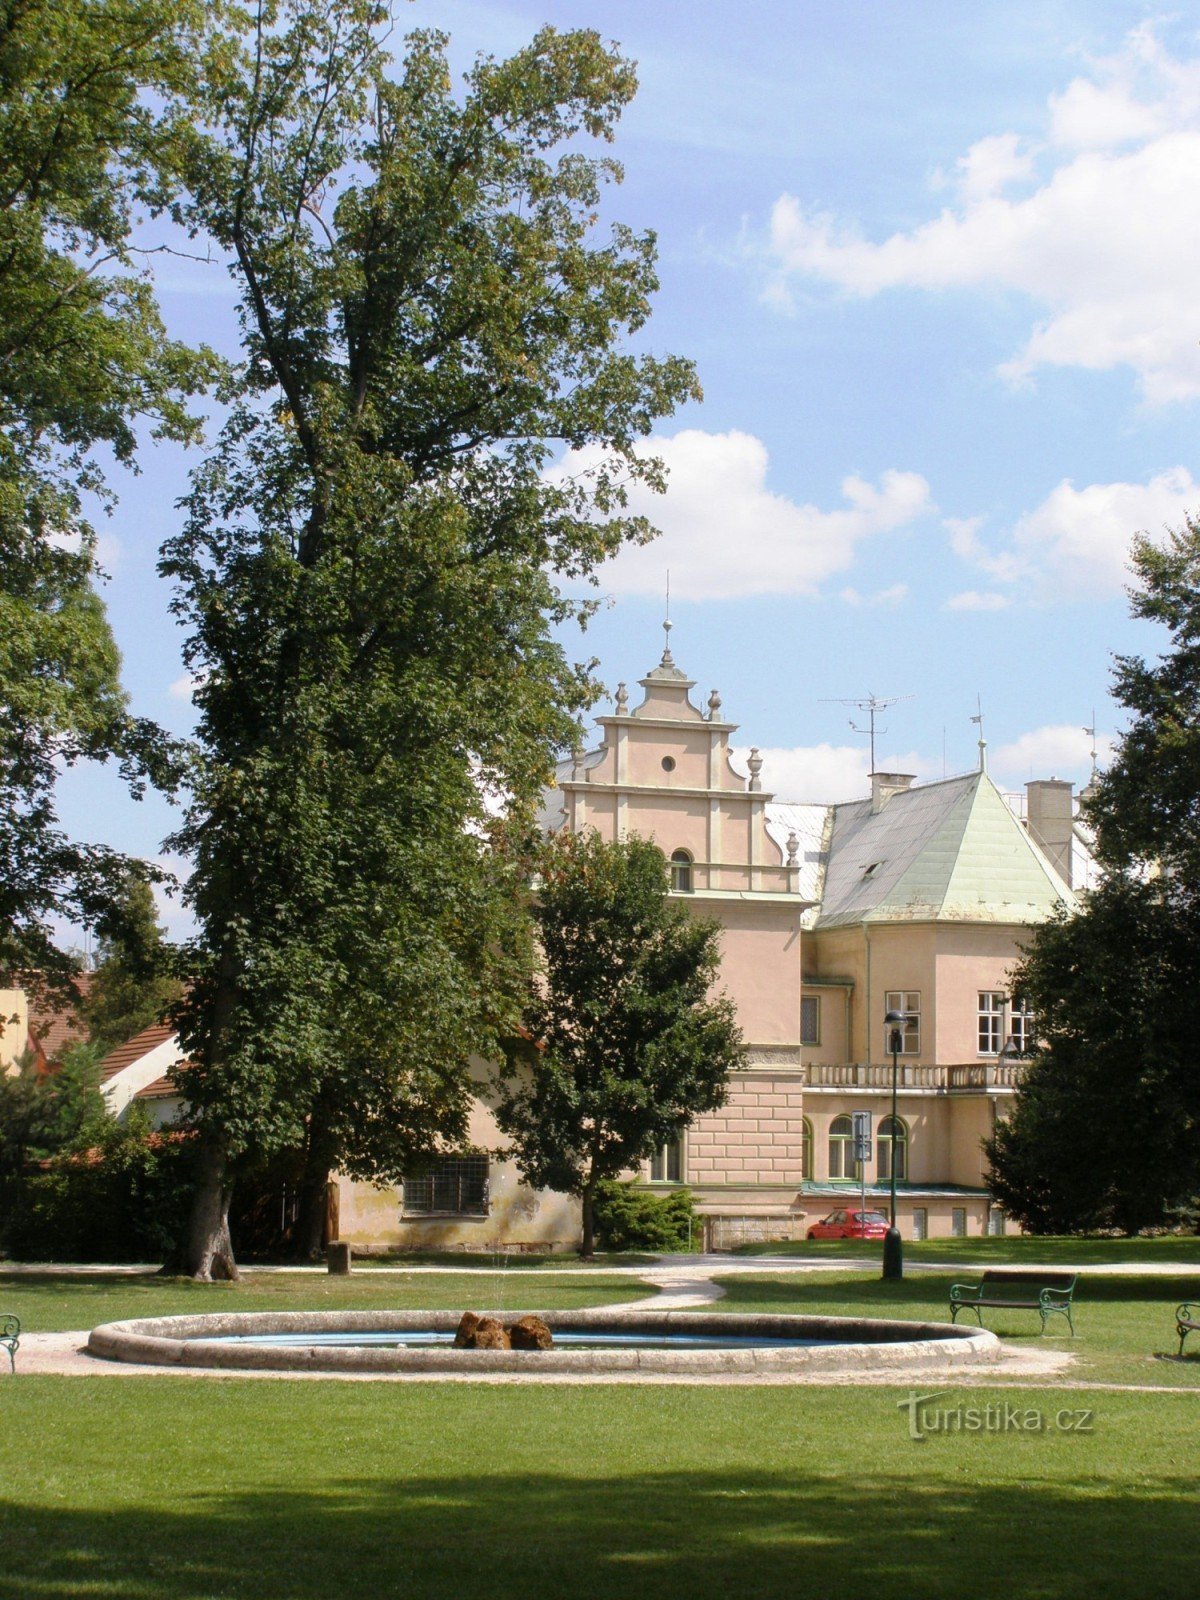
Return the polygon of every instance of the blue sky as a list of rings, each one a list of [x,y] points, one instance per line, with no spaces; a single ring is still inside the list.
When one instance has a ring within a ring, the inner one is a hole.
[[[695,358],[706,397],[662,426],[656,446],[672,470],[668,496],[647,508],[665,532],[661,543],[620,558],[600,579],[608,602],[573,649],[599,658],[606,683],[637,679],[658,659],[666,569],[670,567],[675,658],[768,755],[763,781],[787,799],[846,799],[863,789],[868,760],[842,700],[868,694],[905,697],[882,718],[881,761],[932,779],[974,764],[976,696],[982,700],[991,769],[1006,788],[1049,774],[1085,780],[1093,706],[1103,749],[1120,725],[1107,693],[1113,652],[1155,652],[1159,636],[1128,619],[1125,558],[1134,531],[1158,533],[1200,502],[1195,442],[1200,394],[1200,37],[1188,21],[1129,4],[875,3],[857,0],[419,0],[399,11],[399,26],[445,29],[458,63],[520,47],[542,23],[596,27],[638,61],[641,87],[615,145],[627,174],[610,214],[659,234],[662,289],[644,344]],[[103,528],[109,607],[135,709],[185,732],[191,711],[167,589],[153,572],[157,546],[175,527],[190,460],[180,450],[147,448],[140,476],[116,478],[121,503]],[[173,818],[162,802],[126,803],[113,776],[79,771],[64,779],[63,816],[76,831],[155,856]],[[221,268],[172,261],[159,282],[173,331],[233,349],[236,302]]]

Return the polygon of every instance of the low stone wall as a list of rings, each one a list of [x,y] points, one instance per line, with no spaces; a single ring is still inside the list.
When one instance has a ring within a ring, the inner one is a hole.
[[[448,1311],[232,1313],[119,1322],[98,1326],[89,1336],[87,1351],[104,1359],[165,1367],[315,1372],[505,1374],[679,1373],[737,1373],[842,1370],[856,1366],[913,1368],[996,1361],[1001,1344],[990,1331],[947,1324],[854,1318],[632,1311],[597,1311],[536,1311],[553,1332],[590,1330],[661,1335],[672,1332],[793,1339],[838,1339],[833,1346],[738,1349],[552,1349],[548,1351],[463,1350],[445,1346],[408,1348],[242,1345],[215,1342],[230,1335],[360,1332],[455,1331],[461,1313]]]

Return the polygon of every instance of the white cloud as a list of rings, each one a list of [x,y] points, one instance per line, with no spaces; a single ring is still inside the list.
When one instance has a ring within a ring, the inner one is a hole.
[[[193,674],[186,673],[169,684],[168,693],[172,698],[189,701],[202,680]]]
[[[1143,532],[1156,539],[1167,527],[1182,525],[1186,510],[1200,506],[1200,488],[1186,468],[1176,466],[1144,483],[1118,482],[1077,487],[1065,479],[1039,505],[1019,518],[1005,547],[991,552],[980,539],[978,519],[947,519],[953,551],[1003,583],[1024,583],[1031,598],[1042,602],[1116,595],[1130,582],[1129,551],[1135,533]]]
[[[1011,603],[1011,598],[997,592],[981,592],[974,589],[955,594],[947,599],[944,608],[951,611],[972,611],[976,612],[997,611],[1007,608]]]
[[[897,584],[870,594],[864,594],[852,587],[846,587],[839,591],[839,597],[846,603],[855,607],[877,607],[893,609],[903,603],[908,594],[908,586],[904,583]]]
[[[870,753],[865,745],[836,746],[826,742],[813,746],[761,748],[759,752],[763,759],[761,778],[763,789],[774,794],[777,800],[806,803],[830,803],[866,797],[870,792]],[[926,780],[935,776],[934,764],[912,751],[903,754],[881,755],[877,762],[878,771],[907,772]],[[735,769],[745,775],[749,747],[738,747],[731,752]]]
[[[892,470],[884,472],[877,486],[851,474],[841,484],[845,505],[828,510],[797,503],[767,487],[769,455],[761,440],[743,432],[713,433],[690,429],[648,441],[646,450],[664,460],[669,474],[667,493],[658,496],[635,484],[630,494],[631,510],[646,515],[663,533],[651,545],[624,549],[602,572],[602,582],[615,594],[661,595],[669,568],[673,595],[692,600],[737,598],[758,593],[815,595],[824,580],[852,565],[860,541],[904,527],[933,509],[928,482],[916,473]],[[594,452],[583,450],[569,455],[552,476],[576,474],[596,464]]]
[[[1017,783],[1033,778],[1071,778],[1081,782],[1090,774],[1092,738],[1082,725],[1047,725],[1023,734],[1014,741],[1000,746],[993,752],[990,765],[997,775]],[[1110,759],[1114,748],[1114,741],[1109,735],[1099,735],[1097,741],[1098,760],[1102,767]]]
[[[999,370],[1016,383],[1046,366],[1108,370],[1124,364],[1136,371],[1147,399],[1156,404],[1200,395],[1200,305],[1193,285],[1200,249],[1200,59],[1175,61],[1148,28],[1134,31],[1119,54],[1096,61],[1047,106],[1047,144],[1032,148],[1007,131],[980,139],[958,162],[959,202],[924,224],[876,243],[829,214],[809,210],[794,195],[782,194],[771,212],[769,253],[776,269],[767,296],[774,305],[786,303],[791,281],[820,278],[851,294],[871,297],[888,289],[996,288],[1017,291],[1045,310],[1023,345]],[[1007,199],[1001,192],[1016,181],[1029,190]]]

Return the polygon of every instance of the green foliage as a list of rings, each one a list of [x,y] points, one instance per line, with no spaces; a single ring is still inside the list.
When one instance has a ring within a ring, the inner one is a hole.
[[[190,893],[201,931],[188,959],[195,979],[180,1020],[193,1069],[179,1073],[211,1157],[193,1264],[206,1271],[228,1163],[290,1146],[304,1148],[314,1193],[330,1163],[363,1177],[395,1176],[416,1153],[463,1138],[470,1093],[467,1060],[512,1025],[529,958],[521,856],[490,819],[488,797],[503,796],[518,840],[557,751],[573,741],[576,715],[595,692],[588,670],[569,663],[552,626],[587,609],[561,591],[648,525],[625,514],[625,484],[660,477],[636,447],[658,419],[697,391],[689,363],[624,353],[621,343],[644,325],[655,284],[653,238],[596,223],[602,188],[619,170],[586,154],[586,137],[607,139],[633,90],[632,67],[591,33],[545,30],[509,61],[484,60],[454,86],[440,35],[414,34],[394,76],[375,36],[381,10],[372,0],[263,2],[251,27],[214,33],[187,154],[179,220],[230,254],[241,295],[245,356],[227,427],[192,487],[184,530],[163,552],[199,687],[199,747],[190,808],[176,843],[195,860]],[[590,452],[580,473],[546,471],[563,444]]]
[[[180,997],[182,987],[172,971],[173,958],[159,921],[150,884],[139,874],[130,873],[114,903],[99,920],[97,960],[80,1013],[88,1029],[90,1041],[104,1054],[130,1039],[163,1016]]]
[[[96,448],[132,463],[138,422],[149,420],[156,436],[187,441],[198,427],[183,403],[215,368],[167,338],[131,240],[136,213],[162,203],[161,178],[170,165],[179,91],[190,70],[187,40],[204,10],[195,0],[21,0],[0,14],[0,615],[0,969],[32,970],[66,982],[69,963],[54,947],[49,926],[55,915],[90,924],[108,907],[125,867],[114,851],[70,841],[57,825],[53,788],[60,765],[115,756],[136,793],[148,777],[168,785],[177,775],[177,756],[158,729],[129,715],[119,683],[119,660],[99,596],[95,534],[80,512],[84,492],[104,494]]]
[[[671,1253],[699,1250],[702,1242],[702,1228],[694,1207],[690,1189],[678,1188],[662,1194],[652,1191],[637,1181],[605,1181],[597,1186],[595,1201],[595,1223],[597,1242],[602,1250]]]
[[[592,1206],[597,1183],[619,1176],[680,1135],[696,1115],[724,1104],[729,1073],[743,1066],[745,1052],[731,1000],[709,997],[719,974],[719,924],[692,917],[683,905],[668,898],[665,856],[654,844],[637,837],[609,844],[594,832],[556,835],[543,848],[535,916],[542,950],[541,968],[529,986],[522,1039],[510,1044],[495,1115],[529,1183],[582,1196],[584,1208],[584,1255],[592,1254]]]
[[[87,1128],[105,1119],[104,1104],[99,1092],[99,1063],[102,1052],[91,1044],[76,1043],[67,1049],[56,1073],[41,1074],[32,1060],[24,1060],[16,1073],[0,1076],[0,1181],[20,1172],[28,1162],[43,1159],[73,1146]]]
[[[1135,544],[1134,564],[1141,584],[1133,605],[1135,615],[1163,623],[1171,635],[1171,650],[1154,663],[1119,657],[1114,695],[1133,714],[1130,726],[1086,808],[1107,877],[1074,917],[1061,917],[1036,930],[1015,982],[1035,1010],[1043,1043],[1018,1093],[1015,1114],[988,1145],[995,1192],[1010,1214],[1037,1232],[1160,1226],[1185,1213],[1200,1171],[1200,1083],[1195,1070],[1195,996],[1200,990],[1200,525],[1191,520],[1160,547],[1143,538]]]
[[[0,1242],[14,1259],[95,1262],[160,1261],[176,1240],[184,1223],[194,1180],[191,1141],[152,1133],[144,1113],[135,1104],[123,1124],[106,1117],[90,1125],[74,1150],[54,1158],[43,1171],[28,1171],[6,1181],[3,1234]]]

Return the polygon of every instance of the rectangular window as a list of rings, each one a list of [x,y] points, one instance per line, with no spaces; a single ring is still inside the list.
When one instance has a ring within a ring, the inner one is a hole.
[[[925,1240],[928,1236],[928,1210],[924,1207],[914,1207],[912,1236],[915,1241]]]
[[[403,1183],[403,1212],[409,1215],[486,1215],[488,1210],[488,1188],[489,1164],[487,1155],[460,1155],[434,1158],[415,1173],[405,1176]]]
[[[967,1236],[967,1213],[965,1207],[953,1207],[952,1212],[952,1236],[960,1239]]]
[[[802,1045],[815,1046],[820,1043],[820,998],[815,996],[801,998],[801,1034],[800,1041]]]
[[[1009,1036],[1013,1050],[1019,1055],[1026,1056],[1032,1054],[1035,1046],[1034,1027],[1034,1016],[1026,1000],[1014,998],[1010,1003]]]
[[[661,1147],[652,1157],[650,1163],[650,1181],[678,1183],[682,1181],[683,1159],[682,1138]]]
[[[1006,1219],[1002,1210],[994,1206],[989,1212],[988,1221],[988,1233],[993,1236],[1003,1236],[1005,1232]]]
[[[1005,1000],[1004,993],[996,991],[986,991],[978,993],[978,1018],[977,1047],[979,1055],[999,1055],[1004,1037],[1003,1029]]]
[[[899,1053],[903,1055],[915,1055],[920,1053],[920,993],[916,991],[890,991],[885,993],[885,1010],[889,1012],[901,1012],[906,1020],[899,1026],[901,1039]],[[885,1052],[891,1054],[890,1028],[885,1028]]]

